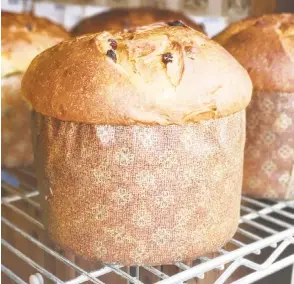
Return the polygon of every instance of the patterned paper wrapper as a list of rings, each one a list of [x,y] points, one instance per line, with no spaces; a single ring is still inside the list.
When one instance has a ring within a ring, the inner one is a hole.
[[[91,260],[98,260],[108,263],[117,263],[125,265],[142,264],[148,265],[167,264],[180,260],[189,260],[203,254],[215,251],[226,243],[235,234],[239,217],[245,135],[245,111],[227,117],[185,126],[101,126],[63,121],[33,113],[35,154],[39,186],[42,192],[45,211],[44,221],[51,237],[62,247]]]
[[[294,199],[294,93],[281,93],[255,92],[251,102],[247,110],[247,136],[245,150],[244,177],[244,186],[243,193],[259,198],[280,199]]]

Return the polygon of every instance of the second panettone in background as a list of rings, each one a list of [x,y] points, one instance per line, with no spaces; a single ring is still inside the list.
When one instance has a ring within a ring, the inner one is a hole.
[[[23,74],[34,57],[44,50],[58,43],[68,37],[67,33],[59,26],[53,23],[48,20],[33,16],[30,14],[18,14],[6,12],[2,12],[1,31],[1,89],[2,93],[1,98],[1,103],[2,107],[1,114],[1,135],[2,156],[1,163],[6,167],[12,167],[30,164],[33,160],[32,147],[30,129],[30,111],[21,97],[20,92],[20,85]]]
[[[294,193],[294,14],[289,14],[267,15],[238,22],[232,25],[214,39],[225,47],[247,70],[252,80],[254,89],[252,100],[247,110],[247,140],[245,150],[244,182],[243,189],[244,193],[259,198],[284,199],[294,199]]]
[[[202,34],[188,27],[160,25],[156,24],[128,32],[92,34],[64,42],[44,52],[33,60],[22,82],[23,94],[34,110],[34,149],[36,157],[38,182],[42,193],[46,215],[44,221],[51,237],[63,247],[90,259],[126,265],[141,264],[151,265],[172,263],[178,260],[190,260],[200,255],[215,251],[226,243],[234,234],[238,225],[243,167],[243,154],[245,139],[245,109],[251,98],[252,85],[248,74],[228,52]]]
[[[187,25],[199,31],[204,33],[204,27],[200,24],[196,23],[183,14],[179,12],[169,10],[144,7],[146,8],[124,8],[112,9],[108,11],[90,17],[83,20],[74,27],[72,31],[72,36],[76,36],[88,33],[92,33],[110,30],[117,30],[129,29],[134,28],[140,26],[148,25],[152,24],[156,22],[174,22],[173,25],[180,24],[180,23],[176,21],[182,21]]]

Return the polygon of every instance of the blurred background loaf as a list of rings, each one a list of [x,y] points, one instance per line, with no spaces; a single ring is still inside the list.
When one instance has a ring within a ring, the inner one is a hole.
[[[1,89],[2,93],[1,100],[2,108],[1,115],[2,121],[1,130],[2,138],[1,142],[2,150],[2,157],[1,162],[3,166],[8,167],[27,165],[33,161],[30,130],[30,111],[24,102],[20,95],[20,84],[23,74],[33,58],[42,51],[56,44],[68,36],[63,28],[46,19],[39,18],[29,14],[18,14],[7,12],[2,12],[1,33],[1,46],[2,50],[1,55]]]
[[[170,10],[145,7],[141,8],[128,8],[112,9],[109,11],[103,12],[97,15],[87,18],[83,20],[74,27],[71,32],[72,36],[76,36],[88,33],[92,33],[107,30],[118,30],[135,28],[135,27],[148,25],[152,24],[156,22],[165,22],[182,21],[187,25],[201,32],[204,32],[204,28],[201,24],[197,24],[182,13]]]
[[[294,199],[294,193],[294,75],[294,14],[280,14],[278,15],[266,15],[261,17],[244,20],[231,25],[214,39],[225,47],[247,70],[253,83],[254,89],[252,100],[247,110],[247,139],[245,152],[243,193],[259,198],[280,199]]]

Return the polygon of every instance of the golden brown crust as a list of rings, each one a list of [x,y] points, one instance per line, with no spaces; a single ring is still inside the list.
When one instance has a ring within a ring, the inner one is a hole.
[[[61,27],[46,19],[36,17],[31,14],[19,14],[7,12],[1,12],[2,19],[1,26],[1,44],[2,50],[1,55],[2,61],[2,65],[1,69],[3,77],[13,73],[24,72],[32,59],[42,51],[58,43],[69,36],[67,32]]]
[[[71,32],[73,36],[77,36],[82,35],[88,33],[95,33],[104,31],[109,30],[117,30],[128,29],[140,26],[150,25],[156,22],[169,22],[177,20],[183,21],[187,25],[201,32],[205,33],[203,25],[197,24],[191,20],[182,13],[169,10],[158,9],[154,8],[145,7],[143,8],[133,8],[123,9],[125,8],[113,9],[93,16],[83,20],[74,27]]]
[[[169,26],[161,24],[150,25],[131,32],[104,32],[96,34],[88,35],[63,42],[37,56],[32,62],[22,81],[22,87],[23,95],[36,111],[61,120],[99,124],[122,125],[142,124],[153,125],[163,125],[193,123],[204,120],[226,116],[244,109],[250,101],[252,88],[249,76],[233,57],[220,46],[212,41],[202,34],[190,28]],[[114,40],[118,48],[112,49],[110,40]]]
[[[248,19],[238,22],[230,26],[225,30],[213,39],[224,46],[247,70],[252,80],[255,90],[267,91],[290,92],[294,91],[294,14],[274,14],[272,15],[265,15],[261,17]]]

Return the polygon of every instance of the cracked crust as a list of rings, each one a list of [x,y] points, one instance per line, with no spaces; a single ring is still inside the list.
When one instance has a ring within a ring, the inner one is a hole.
[[[272,15],[265,15],[261,17],[243,20],[233,24],[213,39],[223,46],[240,62],[242,66],[246,68],[253,82],[254,89],[262,91],[294,92],[294,14],[274,14]]]
[[[192,29],[185,27],[168,26],[164,24],[156,24],[140,28],[130,32],[104,32],[80,37],[63,42],[39,55],[34,59],[24,77],[22,84],[23,95],[36,111],[42,114],[62,120],[97,124],[124,125],[142,124],[149,125],[163,125],[193,123],[209,119],[213,119],[229,115],[244,109],[250,101],[252,89],[251,81],[247,73],[228,52],[202,34]],[[169,52],[172,56],[172,62],[164,63],[163,56]],[[110,40],[115,40],[117,44],[116,49],[111,48],[114,42]],[[113,56],[115,52],[115,61]]]
[[[15,73],[21,73],[25,71],[33,58],[42,51],[58,43],[69,36],[64,29],[48,20],[43,18],[36,17],[31,14],[19,14],[7,12],[1,12],[2,21],[1,24],[1,61],[2,59],[1,69],[2,77],[8,76]]]
[[[100,13],[91,17],[84,19],[73,28],[71,34],[74,36],[79,36],[88,33],[94,33],[111,30],[119,30],[132,28],[140,26],[149,25],[158,22],[169,22],[177,20],[183,21],[187,25],[191,27],[200,32],[205,33],[204,27],[202,25],[198,24],[191,20],[183,14],[178,12],[167,10],[153,8],[147,7],[142,8],[131,8],[125,9],[121,8],[117,9],[112,9],[108,11]]]

